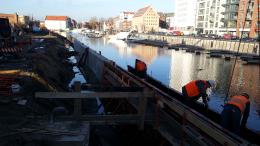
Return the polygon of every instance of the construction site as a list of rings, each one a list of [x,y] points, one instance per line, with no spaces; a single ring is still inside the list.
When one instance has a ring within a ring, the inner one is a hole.
[[[26,33],[18,37],[14,40],[10,31],[6,28],[1,33],[0,56],[0,112],[1,116],[0,121],[0,146],[52,146],[57,145],[66,146],[70,145],[77,146],[140,146],[147,145],[151,146],[192,145],[216,146],[221,145],[230,146],[245,145],[260,145],[259,134],[247,128],[242,129],[241,135],[237,135],[225,129],[220,126],[221,119],[220,114],[209,109],[205,111],[202,104],[197,103],[192,106],[186,105],[182,98],[182,94],[174,90],[167,87],[156,80],[148,77],[145,80],[136,73],[134,67],[129,66],[128,70],[123,69],[113,61],[106,58],[99,52],[94,51],[90,47],[83,44],[71,36],[65,37],[53,32]],[[76,74],[85,79],[83,81],[76,78]]]

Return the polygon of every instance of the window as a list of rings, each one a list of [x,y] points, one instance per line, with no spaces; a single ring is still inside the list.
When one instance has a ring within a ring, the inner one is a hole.
[[[198,21],[204,21],[204,16],[199,16],[198,19]]]
[[[199,23],[198,23],[197,27],[203,27],[203,23],[201,22]]]
[[[205,3],[204,2],[199,4],[199,8],[204,8],[205,7]]]
[[[204,13],[204,9],[200,9],[202,10],[199,10],[199,15],[203,15]]]
[[[210,23],[210,28],[213,28],[214,24],[212,23]]]

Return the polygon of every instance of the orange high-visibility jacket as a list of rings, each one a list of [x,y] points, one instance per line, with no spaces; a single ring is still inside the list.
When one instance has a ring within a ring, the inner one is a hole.
[[[188,96],[190,97],[194,97],[199,95],[200,93],[200,91],[197,85],[196,84],[197,80],[196,80],[189,82],[186,86],[185,84],[186,91]],[[205,84],[203,88],[204,89],[206,90],[208,86],[207,87],[207,82],[205,81],[203,81]]]
[[[233,96],[229,102],[226,104],[231,104],[239,108],[241,112],[242,113],[243,113],[246,107],[246,105],[249,101],[246,97],[239,95],[237,96]]]

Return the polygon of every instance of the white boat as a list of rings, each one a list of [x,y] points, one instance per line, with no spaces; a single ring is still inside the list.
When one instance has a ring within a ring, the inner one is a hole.
[[[125,40],[129,37],[131,32],[119,32],[119,33],[115,35],[115,38],[119,40]]]

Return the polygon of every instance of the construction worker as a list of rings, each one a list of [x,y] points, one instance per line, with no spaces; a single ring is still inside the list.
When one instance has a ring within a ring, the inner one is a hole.
[[[186,104],[192,105],[192,101],[193,102],[197,101],[201,96],[206,109],[208,106],[209,97],[208,99],[207,89],[211,88],[214,89],[215,89],[216,85],[216,82],[213,80],[196,80],[189,82],[189,83],[182,87],[182,93],[184,97]]]
[[[222,118],[222,126],[227,129],[237,134],[241,133],[240,132],[240,128],[245,128],[249,114],[250,110],[250,106],[249,95],[246,93],[242,93],[242,94],[231,97],[230,101],[228,101],[228,103],[224,105],[224,108],[221,114]],[[242,118],[242,122],[241,120]]]

